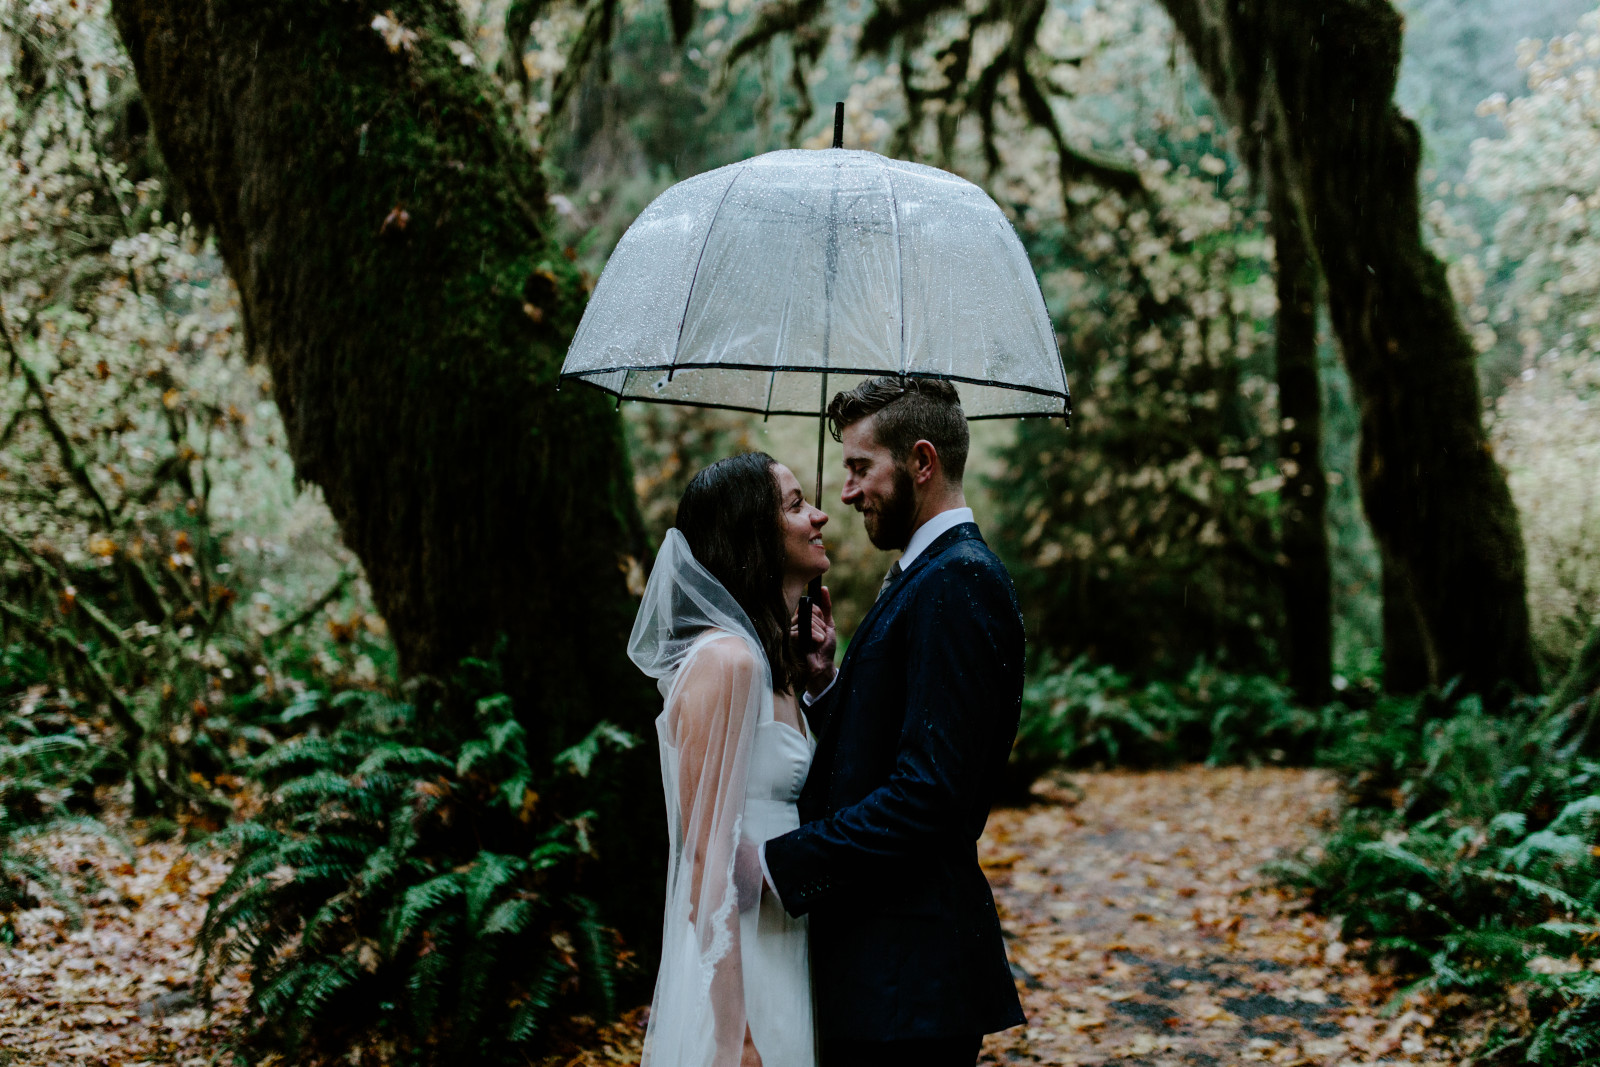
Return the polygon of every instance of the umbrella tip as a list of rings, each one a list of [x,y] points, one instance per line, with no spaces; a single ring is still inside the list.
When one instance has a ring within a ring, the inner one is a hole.
[[[836,102],[834,114],[834,126],[832,148],[843,148],[844,116],[844,102]]]

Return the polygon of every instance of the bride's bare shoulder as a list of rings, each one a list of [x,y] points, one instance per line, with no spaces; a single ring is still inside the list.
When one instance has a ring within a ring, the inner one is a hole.
[[[721,632],[701,639],[686,660],[667,702],[668,722],[676,722],[679,716],[687,716],[691,722],[709,723],[721,714],[717,709],[729,710],[730,701],[742,699],[739,694],[747,693],[756,675],[757,661],[746,641],[730,633]]]
[[[755,665],[755,657],[746,641],[735,634],[720,630],[710,632],[699,639],[685,666],[686,674],[697,675],[704,673],[743,673],[752,670]]]

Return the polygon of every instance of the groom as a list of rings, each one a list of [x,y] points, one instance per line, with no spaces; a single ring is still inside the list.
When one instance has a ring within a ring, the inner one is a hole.
[[[765,843],[759,856],[766,881],[790,915],[810,915],[811,961],[823,1067],[972,1066],[984,1035],[1025,1022],[1004,951],[1000,923],[975,849],[1017,729],[1023,678],[1024,629],[1009,575],[982,539],[961,490],[969,433],[955,387],[942,381],[882,377],[835,396],[828,411],[849,475],[841,499],[858,510],[875,547],[902,551],[835,672],[832,637],[810,658],[806,713],[819,742],[799,804],[802,827]],[[824,601],[824,621],[831,636],[831,615]]]

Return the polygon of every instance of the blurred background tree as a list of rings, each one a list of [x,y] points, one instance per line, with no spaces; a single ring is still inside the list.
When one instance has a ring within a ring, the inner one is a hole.
[[[1489,95],[1477,109],[1482,121],[1499,124],[1501,135],[1473,142],[1462,183],[1439,182],[1428,211],[1440,244],[1454,260],[1451,277],[1470,323],[1496,396],[1492,436],[1519,508],[1527,521],[1530,600],[1536,649],[1552,678],[1567,670],[1600,610],[1600,570],[1595,532],[1600,526],[1600,327],[1593,308],[1600,293],[1600,255],[1596,254],[1597,150],[1600,146],[1600,64],[1591,43],[1600,31],[1600,15],[1592,10],[1577,22],[1576,31],[1541,43],[1524,40],[1515,53],[1528,90],[1513,101],[1502,91]]]

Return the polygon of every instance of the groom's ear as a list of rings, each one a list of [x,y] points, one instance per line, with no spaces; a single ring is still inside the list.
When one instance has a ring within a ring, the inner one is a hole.
[[[917,441],[912,447],[907,457],[906,468],[916,486],[927,486],[943,475],[942,465],[935,446],[929,441],[923,439]]]

